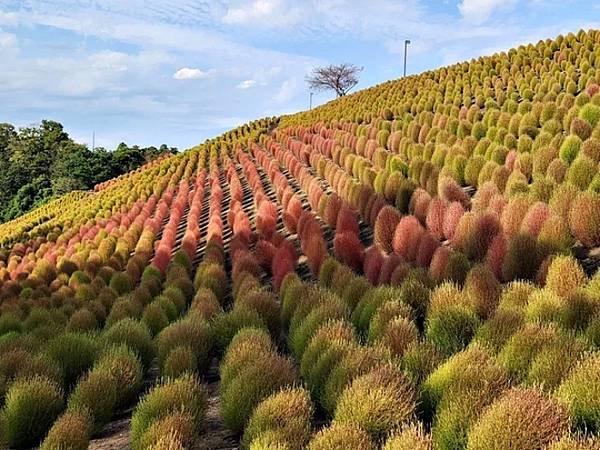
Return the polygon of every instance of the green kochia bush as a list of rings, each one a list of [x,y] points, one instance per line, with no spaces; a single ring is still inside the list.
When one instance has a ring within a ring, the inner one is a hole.
[[[1,414],[3,440],[12,448],[28,448],[38,445],[60,413],[63,408],[63,401],[61,389],[50,381],[42,377],[37,377],[30,379],[21,379],[13,383],[7,393],[5,402]]]
[[[93,365],[98,353],[99,348],[99,344],[96,337],[91,335],[80,333],[70,332],[58,336],[49,341],[45,351],[48,356],[59,362],[62,370],[65,390],[70,390],[76,383],[79,377],[82,375]]]
[[[221,414],[226,425],[231,429],[238,432],[244,428],[254,409],[260,402],[271,394],[282,388],[292,385],[297,380],[297,375],[290,361],[277,354],[268,338],[258,330],[248,329],[243,329],[233,338],[220,366],[221,378],[220,394],[221,398]]]
[[[109,374],[117,390],[116,408],[123,407],[133,402],[142,387],[143,377],[143,368],[139,359],[135,352],[127,346],[124,344],[110,347],[103,353],[94,366],[93,370]]]
[[[133,319],[125,319],[116,323],[102,333],[101,340],[105,345],[116,344],[124,344],[131,348],[137,355],[145,368],[149,367],[155,352],[154,347],[150,333],[146,325]]]
[[[41,450],[56,450],[60,449],[77,450],[87,450],[91,434],[91,421],[87,413],[75,412],[67,412],[57,419],[50,430],[41,447]]]
[[[187,319],[182,319],[161,331],[156,340],[158,361],[162,368],[166,360],[172,350],[183,345],[187,346],[192,350],[197,363],[197,370],[202,373],[207,370],[212,347],[212,333],[209,323],[203,320]]]
[[[257,437],[266,432],[275,432],[288,446],[290,450],[300,450],[305,448],[311,433],[311,426],[312,408],[309,394],[306,390],[299,388],[283,390],[268,397],[256,407],[245,429],[242,442],[246,449]]]
[[[194,377],[186,376],[166,382],[154,388],[138,403],[132,415],[131,428],[132,450],[143,450],[142,439],[145,432],[156,422],[174,413],[188,413],[191,417],[197,430],[205,415],[207,407],[207,396],[205,388]]]
[[[334,450],[338,449],[353,450],[375,450],[375,446],[368,433],[358,426],[351,424],[344,424],[334,423],[329,427],[323,429],[313,437],[308,446],[308,450]]]
[[[600,430],[600,356],[596,353],[583,360],[578,366],[574,368],[564,380],[558,389],[556,395],[560,402],[568,408],[571,417],[575,426],[584,431],[597,432]]]
[[[81,379],[70,396],[68,402],[68,411],[89,414],[91,419],[93,432],[96,433],[100,431],[105,424],[109,422],[115,409],[117,401],[117,386],[109,371],[96,370],[89,373],[86,377]]]
[[[379,440],[412,418],[416,408],[414,388],[411,383],[398,368],[392,365],[384,365],[358,377],[342,393],[337,404],[334,417],[334,424],[350,424],[357,425],[367,431],[374,440]]]
[[[536,389],[521,389],[517,388],[509,391],[491,405],[483,414],[469,432],[467,450],[501,450],[512,449],[516,450],[543,449],[548,445],[562,436],[569,428],[569,421],[565,410],[555,401],[548,398]]]

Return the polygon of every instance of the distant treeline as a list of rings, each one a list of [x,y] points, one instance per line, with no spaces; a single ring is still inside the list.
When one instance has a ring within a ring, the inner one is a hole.
[[[43,120],[39,126],[24,127],[17,130],[12,124],[0,123],[0,222],[5,222],[21,215],[55,197],[73,190],[82,190],[91,189],[94,185],[135,169],[165,153],[176,153],[178,149],[165,146],[142,148],[136,145],[129,147],[123,142],[112,152],[98,146],[91,151],[87,146],[73,141],[57,121]]]

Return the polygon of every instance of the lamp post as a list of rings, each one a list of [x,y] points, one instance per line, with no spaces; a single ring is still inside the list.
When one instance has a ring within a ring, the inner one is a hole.
[[[312,104],[313,92],[310,92],[309,101],[309,110],[312,110]]]
[[[404,77],[406,77],[407,58],[407,49],[408,45],[412,42],[410,40],[406,39],[404,43]]]

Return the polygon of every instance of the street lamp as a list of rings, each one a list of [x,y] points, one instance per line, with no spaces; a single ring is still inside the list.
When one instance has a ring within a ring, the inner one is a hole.
[[[407,49],[408,45],[412,42],[410,40],[406,39],[404,43],[404,77],[406,77],[407,55]]]
[[[309,101],[309,110],[312,110],[312,104],[313,92],[310,92]]]

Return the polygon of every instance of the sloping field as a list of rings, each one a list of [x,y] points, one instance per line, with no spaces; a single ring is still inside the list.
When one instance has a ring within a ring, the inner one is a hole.
[[[600,198],[600,31],[581,32],[376,86],[303,113],[255,121],[177,156],[161,159],[88,192],[73,193],[0,227],[0,350],[1,438],[8,448],[91,449],[377,449],[559,450],[600,448]]]

